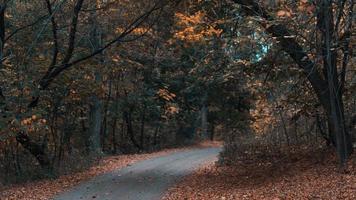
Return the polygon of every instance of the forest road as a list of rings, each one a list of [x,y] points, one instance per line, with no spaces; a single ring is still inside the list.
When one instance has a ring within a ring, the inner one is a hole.
[[[213,162],[221,150],[221,148],[206,148],[204,149],[196,149],[183,151],[147,160],[141,161],[120,170],[109,173],[96,177],[89,181],[80,185],[65,193],[61,194],[54,198],[56,200],[91,200],[95,199],[102,200],[159,200],[169,188],[175,184],[182,177],[191,173],[205,162]]]

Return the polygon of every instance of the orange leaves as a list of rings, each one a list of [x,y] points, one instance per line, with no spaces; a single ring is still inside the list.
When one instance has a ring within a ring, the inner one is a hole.
[[[166,101],[166,105],[164,107],[164,116],[161,117],[166,118],[169,116],[174,115],[178,113],[179,113],[179,107],[173,103],[172,102],[176,97],[176,95],[175,94],[170,92],[165,88],[161,89],[159,89],[157,93],[158,96],[165,101]]]
[[[204,12],[200,11],[192,15],[185,15],[181,13],[176,13],[176,19],[177,23],[176,24],[180,27],[179,31],[175,33],[175,38],[181,40],[183,40],[189,42],[196,42],[203,41],[207,38],[211,37],[218,36],[222,33],[222,30],[216,28],[209,24],[209,23],[206,19],[206,15]]]
[[[35,131],[37,126],[42,126],[47,124],[47,120],[42,118],[40,118],[36,115],[32,115],[31,117],[26,118],[22,120],[21,120],[20,124],[21,126],[26,128],[28,132],[33,132]]]
[[[202,11],[198,11],[200,12],[197,12],[193,15],[188,16],[181,13],[176,13],[176,17],[178,20],[178,25],[183,26],[188,25],[192,25],[202,23],[204,22],[205,15]]]
[[[295,12],[297,11],[308,14],[312,14],[315,13],[315,6],[312,4],[307,0],[299,0],[299,1],[297,5],[297,10],[291,8],[286,6],[277,11],[276,16],[280,18],[290,18],[297,15]]]
[[[174,93],[170,93],[167,89],[159,89],[157,93],[158,96],[162,99],[168,102],[173,101],[176,96]]]
[[[307,1],[309,0],[300,0],[299,2],[298,9],[299,11],[308,13],[309,14],[313,14],[315,11],[315,6],[312,4]]]
[[[277,16],[280,17],[291,17],[292,15],[293,14],[289,11],[287,10],[280,10],[277,12]]]
[[[28,119],[25,119],[21,121],[21,125],[24,125],[22,126],[27,125],[31,125],[32,123],[32,122],[31,118],[26,118]]]
[[[139,27],[141,28],[135,28],[132,32],[132,34],[137,35],[142,35],[148,33],[152,33],[152,29],[143,28]],[[118,29],[117,27],[115,32],[118,34],[119,34],[125,31],[125,28],[119,27]]]
[[[38,118],[37,117],[36,115],[32,115],[31,119],[34,121]]]
[[[174,115],[175,114],[179,113],[179,108],[174,106],[168,106],[166,110],[166,114]]]
[[[113,59],[112,57],[112,61],[116,63],[119,63],[120,60],[119,59],[114,57]]]
[[[21,125],[30,125],[34,123],[35,121],[36,123],[37,117],[36,115],[32,115],[31,117],[26,118],[21,121]]]

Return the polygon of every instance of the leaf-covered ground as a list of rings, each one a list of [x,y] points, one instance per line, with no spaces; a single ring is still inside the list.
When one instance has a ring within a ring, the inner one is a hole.
[[[324,149],[320,149],[313,151],[307,148],[302,148],[293,151],[287,154],[275,153],[277,154],[252,154],[233,165],[227,166],[218,166],[214,164],[208,165],[201,169],[191,176],[187,177],[179,184],[170,190],[164,199],[167,200],[182,200],[186,199],[199,200],[211,200],[254,199],[258,200],[265,199],[277,200],[282,199],[352,199],[356,199],[356,159],[355,155],[349,162],[345,173],[340,173],[338,166],[336,157],[332,150]]]

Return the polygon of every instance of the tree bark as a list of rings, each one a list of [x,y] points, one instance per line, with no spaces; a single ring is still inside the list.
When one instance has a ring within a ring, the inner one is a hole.
[[[135,138],[134,132],[133,130],[132,123],[131,112],[125,111],[123,113],[123,117],[126,123],[127,128],[127,132],[132,143],[138,150],[142,150],[142,148],[138,143]]]
[[[112,126],[112,153],[116,154],[117,153],[117,149],[116,140],[117,142],[116,136],[117,122],[117,118],[116,115],[113,119],[112,124],[111,128]]]
[[[88,140],[89,148],[88,146],[89,153],[97,154],[101,154],[101,139],[100,134],[101,130],[102,114],[102,105],[100,99],[95,95],[91,97],[91,103],[89,107],[90,108],[89,117],[89,131]]]
[[[207,117],[208,109],[206,105],[203,105],[201,109],[201,119],[202,135],[202,139],[207,139],[208,137],[208,124]]]
[[[352,141],[350,136],[347,131],[344,115],[344,110],[341,87],[338,77],[339,76],[337,68],[337,59],[338,55],[336,50],[334,50],[333,44],[336,42],[334,29],[333,14],[332,2],[328,0],[322,0],[320,7],[320,11],[318,14],[318,26],[322,35],[322,39],[323,43],[322,48],[322,55],[324,63],[324,70],[326,81],[328,84],[329,98],[328,98],[330,105],[328,112],[328,118],[331,132],[335,138],[336,147],[341,164],[343,166],[346,162],[347,158],[351,155],[352,151]]]
[[[210,122],[210,131],[211,129],[210,134],[210,140],[213,141],[214,141],[215,137],[215,126],[213,122]]]
[[[4,52],[5,36],[5,16],[6,4],[4,3],[0,3],[0,69],[1,69],[4,56]]]
[[[91,102],[89,107],[90,113],[89,112],[90,118],[89,116],[90,123],[89,136],[89,145],[90,143],[89,149],[90,153],[99,155],[102,153],[101,136],[102,130],[103,114],[102,112],[103,108],[102,101],[96,93],[96,91],[94,91],[91,97]],[[90,38],[93,52],[100,48],[101,44],[101,33],[97,19],[97,15],[96,11],[97,5],[97,1],[90,1],[92,7],[94,11],[90,13],[89,21],[92,25],[90,33]],[[101,74],[96,66],[94,73],[95,79],[95,85],[102,85],[102,80]],[[101,55],[95,64],[99,65],[103,64],[102,57]],[[70,61],[70,58],[66,60]]]
[[[290,140],[287,128],[284,117],[283,116],[282,110],[280,109],[279,108],[278,112],[280,116],[281,120],[284,133],[287,143],[288,147],[290,144]]]
[[[208,133],[208,112],[207,99],[207,93],[205,93],[202,99],[201,116],[201,121],[202,135],[201,135],[204,140],[209,138]]]
[[[146,109],[146,105],[144,105],[143,108],[143,110],[141,114],[141,124],[140,139],[140,145],[143,150],[144,148],[144,135],[145,121]]]
[[[50,160],[48,155],[45,151],[42,145],[35,143],[37,142],[32,141],[28,135],[23,132],[21,132],[17,134],[16,139],[19,143],[35,157],[42,168],[46,170],[50,170],[51,169]]]
[[[0,69],[2,69],[2,64],[4,60],[4,54],[5,36],[5,15],[6,5],[6,1],[2,1],[0,4]],[[5,99],[5,97],[3,93],[2,87],[0,84],[0,105],[4,103],[3,102]]]
[[[102,149],[105,150],[107,140],[106,142],[106,140],[109,133],[109,131],[107,127],[108,125],[108,114],[109,104],[112,97],[112,82],[111,77],[109,77],[108,84],[108,94],[106,100],[104,104],[103,115],[104,113],[103,120],[101,130],[101,141]]]

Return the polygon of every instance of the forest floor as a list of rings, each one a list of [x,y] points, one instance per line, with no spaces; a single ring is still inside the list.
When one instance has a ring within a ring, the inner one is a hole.
[[[346,172],[340,173],[336,156],[332,149],[309,147],[291,149],[288,153],[249,153],[242,159],[229,166],[218,166],[214,164],[207,165],[184,179],[176,186],[170,189],[164,199],[169,200],[234,200],[253,199],[257,200],[308,199],[356,199],[356,158],[355,154],[350,160]]]
[[[71,174],[62,176],[56,179],[50,179],[42,180],[20,184],[7,186],[0,188],[0,200],[48,200],[52,198],[56,195],[64,192],[78,185],[91,179],[91,178],[115,171],[132,165],[137,162],[163,156],[170,154],[187,150],[211,147],[217,147],[222,145],[219,143],[202,143],[196,145],[180,148],[168,149],[157,152],[144,154],[124,155],[113,156],[105,157],[96,165],[88,169],[81,172]]]

